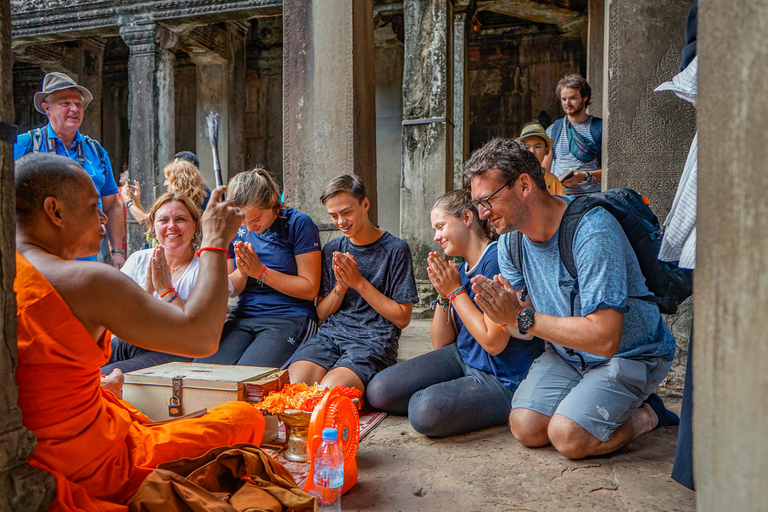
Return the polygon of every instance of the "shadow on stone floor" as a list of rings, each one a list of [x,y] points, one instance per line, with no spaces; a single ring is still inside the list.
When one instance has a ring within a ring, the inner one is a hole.
[[[670,476],[676,443],[677,427],[663,428],[640,437],[612,456],[576,461],[565,459],[552,448],[528,449],[516,442],[505,426],[445,439],[432,439],[414,432],[406,418],[390,416],[363,441],[358,452],[359,482],[342,500],[343,510],[388,511],[564,511],[580,509],[598,511],[695,511],[695,494],[672,480]],[[402,359],[407,359],[429,350],[429,320],[414,320],[402,335],[400,355]],[[669,408],[679,413],[679,404],[669,403]]]

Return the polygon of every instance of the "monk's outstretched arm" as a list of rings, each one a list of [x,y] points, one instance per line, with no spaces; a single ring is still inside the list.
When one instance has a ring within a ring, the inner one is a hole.
[[[88,274],[89,286],[82,286],[84,292],[92,291],[91,296],[84,297],[78,309],[86,308],[87,322],[104,326],[119,337],[139,347],[193,357],[210,355],[217,350],[227,309],[227,254],[220,250],[204,250],[200,256],[200,268],[197,282],[183,309],[150,296],[126,276],[103,265],[90,267]],[[201,247],[214,247],[225,250],[236,234],[243,217],[238,208],[232,203],[218,201],[225,189],[221,187],[214,191],[202,219],[204,237]]]

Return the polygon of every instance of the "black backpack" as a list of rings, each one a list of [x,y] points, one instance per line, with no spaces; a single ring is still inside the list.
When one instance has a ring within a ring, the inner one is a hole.
[[[568,272],[575,281],[571,294],[571,313],[573,314],[574,301],[578,293],[578,276],[573,254],[573,241],[576,230],[583,216],[595,207],[603,207],[617,219],[635,252],[647,286],[654,295],[634,298],[656,303],[662,313],[673,314],[677,311],[677,305],[692,294],[692,270],[680,268],[672,263],[657,260],[662,237],[662,231],[657,218],[648,206],[645,199],[632,189],[626,188],[617,188],[596,194],[580,196],[574,199],[565,210],[560,227],[558,239],[560,257]],[[513,231],[508,238],[510,257],[515,268],[522,274],[522,233]]]

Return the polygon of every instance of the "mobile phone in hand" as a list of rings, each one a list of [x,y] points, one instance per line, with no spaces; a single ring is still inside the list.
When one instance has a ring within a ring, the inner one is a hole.
[[[569,179],[574,176],[574,171],[571,167],[565,171],[565,172],[558,176],[558,179],[561,183]]]

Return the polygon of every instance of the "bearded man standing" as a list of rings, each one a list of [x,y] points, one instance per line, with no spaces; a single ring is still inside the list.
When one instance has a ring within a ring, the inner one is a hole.
[[[577,195],[601,192],[602,170],[601,144],[602,140],[602,119],[587,114],[586,110],[591,100],[591,88],[587,81],[579,74],[570,74],[561,79],[557,85],[556,94],[567,116],[555,121],[547,130],[547,135],[555,140],[552,150],[541,164],[561,180],[568,195]]]

